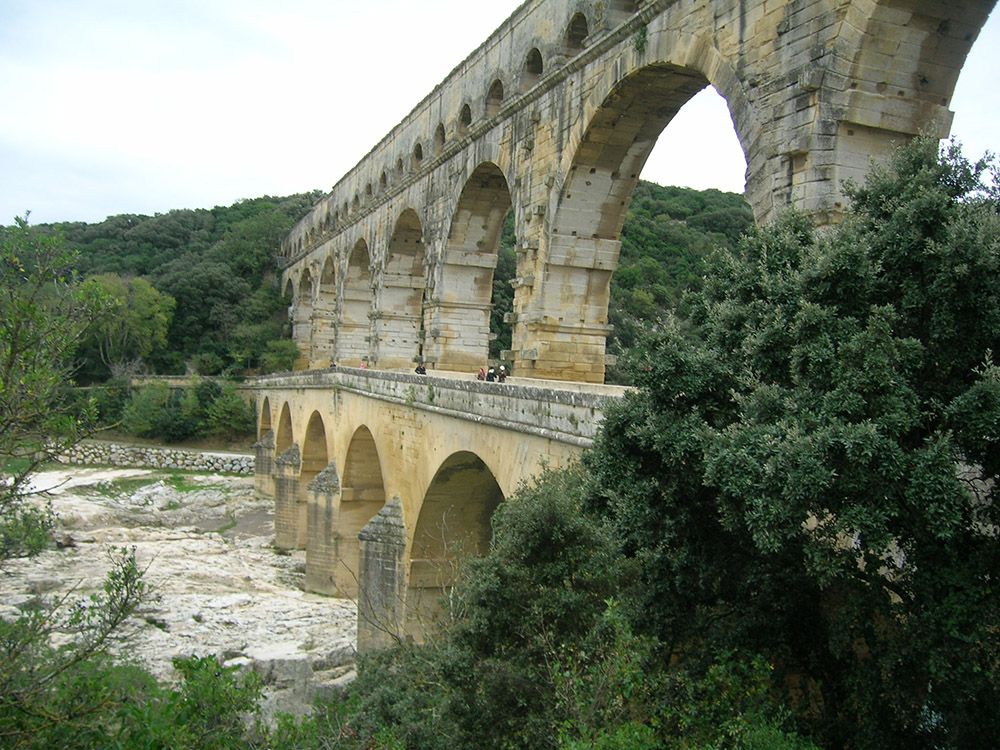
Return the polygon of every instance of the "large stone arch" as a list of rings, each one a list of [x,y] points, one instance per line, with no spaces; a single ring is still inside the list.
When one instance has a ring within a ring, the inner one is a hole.
[[[312,411],[303,433],[295,481],[287,498],[277,498],[275,519],[276,539],[281,541],[282,548],[306,549],[309,531],[308,524],[311,484],[320,472],[327,466],[329,459],[325,425],[322,417],[318,411]]]
[[[423,308],[426,285],[426,255],[421,221],[415,210],[408,208],[398,218],[387,247],[385,266],[382,273],[379,300],[379,314],[375,324],[376,336],[374,349],[378,366],[385,369],[411,368],[414,362],[421,358],[423,339]]]
[[[277,429],[275,433],[275,457],[280,456],[293,446],[294,442],[293,427],[289,403],[285,402],[282,406],[279,417]]]
[[[313,303],[315,292],[315,282],[311,269],[307,266],[302,272],[297,284],[292,322],[293,338],[299,345],[300,355],[293,368],[297,370],[309,368],[311,359],[312,341],[312,323]]]
[[[360,567],[358,534],[382,508],[386,501],[385,486],[382,463],[373,433],[367,426],[361,425],[353,432],[344,459],[340,498],[332,529],[333,560],[332,579],[339,595],[351,597],[357,596]]]
[[[492,534],[491,518],[496,508],[505,498],[493,472],[477,454],[467,451],[458,451],[445,459],[435,473],[422,500],[410,543],[406,603],[406,628],[408,633],[419,639],[433,628],[435,620],[441,615],[439,599],[450,588],[462,559],[483,554],[488,550]]]
[[[504,220],[512,204],[511,190],[503,170],[494,162],[482,162],[465,181],[450,218],[448,235],[445,241],[434,295],[428,308],[428,329],[430,336],[425,349],[428,359],[437,369],[473,371],[486,363],[488,355],[493,277]]]
[[[316,368],[328,367],[333,361],[336,344],[337,286],[336,256],[332,252],[324,258],[319,275],[313,309],[311,329],[312,339],[311,367]]]
[[[534,377],[604,382],[605,344],[609,328],[607,319],[611,277],[618,263],[620,236],[628,205],[644,165],[665,126],[691,98],[710,83],[701,72],[664,63],[648,64],[618,82],[589,115],[586,128],[574,148],[567,149],[560,190],[551,195],[554,203],[542,259],[544,266],[535,276],[543,281],[534,284],[525,313],[517,317],[512,349],[521,354],[532,352],[531,373]]]
[[[370,357],[371,315],[373,304],[371,285],[371,257],[367,243],[362,238],[356,242],[349,255],[343,288],[343,296],[341,308],[341,319],[337,342],[338,362],[352,367],[368,362]]]

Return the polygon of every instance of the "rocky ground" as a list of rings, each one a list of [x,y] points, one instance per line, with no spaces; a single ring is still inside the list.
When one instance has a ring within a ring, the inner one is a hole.
[[[153,594],[133,618],[125,651],[163,681],[176,679],[171,662],[174,656],[215,654],[227,664],[255,669],[264,677],[266,688],[265,711],[305,712],[316,694],[334,690],[352,677],[357,613],[354,602],[305,593],[300,589],[304,575],[304,552],[284,553],[273,549],[272,500],[255,494],[252,478],[132,469],[98,469],[71,466],[36,475],[33,485],[51,504],[58,517],[54,548],[31,560],[9,561],[0,573],[0,615],[15,615],[18,607],[37,596],[55,597],[73,589],[73,597],[99,591],[108,567],[107,549],[133,545]]]

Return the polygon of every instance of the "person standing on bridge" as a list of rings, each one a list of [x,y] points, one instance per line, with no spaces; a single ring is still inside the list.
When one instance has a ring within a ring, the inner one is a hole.
[[[507,373],[505,365],[500,365],[497,376],[498,381],[502,383],[507,379]]]
[[[486,374],[486,382],[496,382],[496,372],[494,368],[490,367]]]

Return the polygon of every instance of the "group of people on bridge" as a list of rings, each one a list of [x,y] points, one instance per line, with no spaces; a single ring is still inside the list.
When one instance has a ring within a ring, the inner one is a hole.
[[[477,380],[489,382],[504,382],[509,374],[505,365],[502,364],[495,368],[491,366],[487,368],[481,367],[477,375]],[[424,362],[419,362],[415,369],[415,373],[419,375],[426,375],[427,371]]]

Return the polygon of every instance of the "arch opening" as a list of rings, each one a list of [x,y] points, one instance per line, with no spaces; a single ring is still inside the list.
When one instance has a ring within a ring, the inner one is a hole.
[[[289,404],[287,402],[283,404],[278,423],[278,427],[275,437],[275,457],[280,456],[290,448],[291,448],[294,442]]]
[[[502,105],[504,98],[504,87],[501,79],[495,79],[491,85],[486,97],[485,108],[487,117],[493,117],[498,114]]]
[[[589,34],[589,25],[586,17],[581,11],[573,15],[567,28],[565,39],[567,50],[572,53],[576,53],[584,48],[585,41]]]
[[[435,474],[421,504],[410,549],[406,612],[407,632],[418,639],[433,631],[435,621],[441,614],[439,599],[452,585],[461,561],[469,557],[482,555],[488,550],[492,535],[491,519],[495,510],[504,499],[503,493],[495,477],[485,463],[475,453],[460,451],[445,460]]]
[[[462,134],[466,133],[472,122],[472,114],[470,105],[467,103],[462,105],[459,117],[459,130]]]
[[[426,360],[439,369],[468,371],[484,366],[488,361],[491,332],[490,318],[495,300],[494,275],[498,262],[505,219],[511,207],[511,193],[505,176],[498,166],[486,161],[476,169],[464,185],[451,218],[450,229],[442,261],[440,291],[427,304],[425,328],[428,332],[424,350]],[[507,251],[509,265],[513,265],[513,247]]]
[[[334,557],[338,561],[332,575],[337,591],[346,596],[357,597],[360,568],[360,545],[358,536],[361,531],[381,509],[386,501],[382,469],[374,437],[366,426],[361,426],[355,432],[350,442],[345,460],[339,507],[333,529],[334,547]]]
[[[437,157],[442,154],[444,150],[446,142],[446,132],[443,123],[439,123],[435,131],[434,140],[434,153]]]
[[[309,369],[312,356],[312,323],[313,305],[315,289],[313,276],[309,268],[305,268],[300,278],[296,295],[292,322],[293,326],[293,338],[298,346],[300,354],[294,365],[295,370]]]
[[[591,116],[587,128],[568,165],[551,223],[546,265],[535,273],[544,275],[547,288],[573,290],[573,294],[557,294],[531,301],[543,309],[532,309],[539,319],[560,321],[556,327],[528,323],[515,327],[512,349],[516,352],[535,352],[538,356],[529,363],[516,362],[517,370],[529,370],[533,377],[604,382],[606,367],[606,340],[611,331],[608,315],[612,275],[619,262],[622,229],[628,206],[642,171],[661,133],[683,106],[710,83],[701,72],[657,62],[643,68],[620,81]]]
[[[335,255],[327,255],[319,276],[316,300],[313,307],[312,328],[312,352],[311,367],[316,368],[328,367],[333,362],[336,343],[336,313],[337,295],[336,290],[337,280]]]
[[[413,363],[421,359],[423,343],[423,310],[426,285],[425,250],[420,219],[413,209],[407,209],[399,216],[388,246],[386,266],[382,278],[381,299],[376,326],[375,350],[378,367],[412,369]]]
[[[257,437],[259,441],[266,433],[272,430],[271,415],[271,405],[268,397],[264,397],[259,414]]]
[[[297,486],[299,496],[294,508],[295,520],[295,549],[306,549],[309,536],[309,504],[311,492],[310,484],[327,465],[329,460],[325,429],[321,415],[314,411],[311,415],[303,438],[300,467]]]
[[[358,366],[363,362],[367,363],[369,358],[370,322],[370,314],[372,303],[369,249],[364,240],[358,240],[350,255],[344,282],[340,327],[337,337],[337,356],[340,363],[350,366]]]
[[[532,48],[527,55],[520,79],[520,87],[522,92],[526,92],[536,85],[542,77],[544,68],[541,53],[537,48]]]

